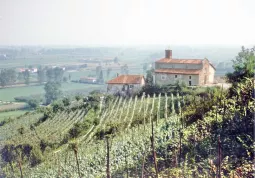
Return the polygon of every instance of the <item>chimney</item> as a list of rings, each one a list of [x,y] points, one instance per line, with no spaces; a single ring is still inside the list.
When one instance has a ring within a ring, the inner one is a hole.
[[[172,57],[172,50],[168,49],[166,49],[165,52],[165,58],[171,59]]]
[[[116,75],[118,78],[119,74],[119,73],[117,73]]]

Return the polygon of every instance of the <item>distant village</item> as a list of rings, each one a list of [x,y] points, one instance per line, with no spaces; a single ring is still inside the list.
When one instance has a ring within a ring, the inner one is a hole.
[[[174,57],[174,52],[170,49],[165,49],[165,55],[153,62],[149,68],[152,70],[153,80],[153,84],[158,85],[174,85],[178,81],[183,83],[188,86],[202,86],[215,83],[214,77],[216,69],[214,65],[206,58],[202,59],[180,59]],[[70,71],[88,67],[88,64],[92,63],[96,69],[96,76],[81,76],[79,80],[72,80],[72,82],[80,83],[93,84],[107,84],[107,91],[111,93],[121,93],[130,92],[128,93],[136,92],[142,88],[145,84],[145,76],[138,74],[127,75],[128,66],[126,65],[120,66],[117,58],[104,61],[105,65],[109,63],[115,64],[115,67],[121,68],[122,74],[120,75],[116,72],[115,78],[111,78],[111,80],[105,81],[102,76],[100,78],[100,71],[102,71],[102,67],[101,65],[102,61],[89,58],[91,59],[83,59],[79,61],[83,63],[75,65],[59,66],[46,66],[46,68],[59,68],[65,71]],[[30,73],[38,73],[38,68],[32,66],[24,68],[17,68],[17,71],[20,73],[27,71]],[[114,69],[114,65],[110,66]]]

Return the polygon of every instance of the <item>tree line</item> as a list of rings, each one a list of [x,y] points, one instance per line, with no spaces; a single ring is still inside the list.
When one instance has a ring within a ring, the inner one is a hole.
[[[26,71],[18,72],[14,69],[1,69],[0,72],[0,85],[1,87],[5,87],[9,85],[13,85],[18,83],[16,82],[23,83],[23,82],[27,85],[29,85],[31,81],[31,74],[29,70],[29,69],[24,70]],[[58,67],[54,68],[50,68],[46,67],[45,68],[41,67],[39,67],[37,71],[37,81],[41,84],[43,84],[45,82],[62,82],[62,81],[66,82],[68,79],[68,78],[63,76],[64,75],[64,71],[63,69]],[[69,80],[70,80],[71,76],[69,76]]]

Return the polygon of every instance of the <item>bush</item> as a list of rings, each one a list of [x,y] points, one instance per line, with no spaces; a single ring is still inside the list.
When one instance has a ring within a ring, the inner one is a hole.
[[[70,103],[70,99],[65,97],[62,101],[64,105],[65,106],[69,106],[71,102]]]
[[[27,104],[28,102],[28,104],[31,108],[36,109],[39,105],[39,101],[35,99],[32,99],[28,100]]]
[[[54,101],[52,104],[52,108],[54,113],[58,112],[56,111],[60,111],[64,110],[64,103],[61,101]]]
[[[39,151],[41,150],[35,147],[32,151],[32,153],[30,159],[30,163],[31,167],[33,167],[39,164],[43,161],[43,156],[41,151]]]

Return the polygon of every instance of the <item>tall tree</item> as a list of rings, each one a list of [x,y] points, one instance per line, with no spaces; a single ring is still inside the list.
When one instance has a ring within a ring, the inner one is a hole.
[[[152,70],[147,70],[146,75],[145,81],[146,85],[151,86],[155,85],[153,83],[153,70],[151,69]]]
[[[112,68],[108,67],[107,70],[107,78],[109,78],[109,76],[112,70]]]
[[[97,78],[98,83],[102,83],[100,84],[104,83],[103,71],[101,69],[99,76]]]
[[[7,69],[8,83],[10,84],[14,84],[15,83],[17,79],[17,75],[15,69]]]
[[[54,69],[54,81],[57,82],[61,83],[63,79],[64,71],[62,68],[57,67],[55,68]]]
[[[45,85],[44,89],[45,91],[46,104],[50,104],[52,102],[56,100],[60,97],[62,93],[60,89],[61,86],[60,83],[56,82],[47,82]]]
[[[96,75],[98,79],[102,70],[102,66],[100,65],[96,67]]]
[[[39,83],[42,84],[45,80],[45,70],[41,67],[39,67],[37,73],[37,78]]]
[[[17,78],[16,71],[13,69],[2,69],[0,73],[0,84],[3,88],[4,87],[9,84],[14,84],[16,82]]]
[[[23,73],[24,78],[26,86],[27,85],[29,85],[30,81],[30,74],[28,70],[25,70]]]
[[[4,70],[1,70],[0,77],[0,83],[2,87],[5,87],[8,83],[8,78],[7,74],[6,69],[2,69]]]
[[[64,72],[65,71],[61,68],[57,67],[53,68],[48,68],[46,72],[47,81],[50,82],[57,82],[61,83],[63,78]]]

